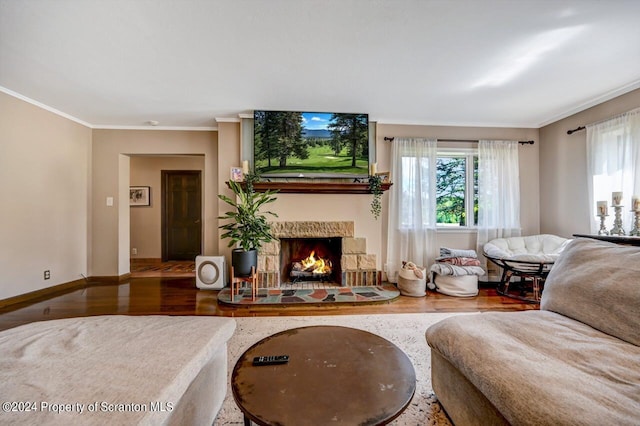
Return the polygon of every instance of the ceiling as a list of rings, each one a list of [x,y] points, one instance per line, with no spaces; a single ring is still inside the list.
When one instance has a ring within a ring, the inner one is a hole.
[[[157,120],[160,128],[216,128],[216,118],[234,118],[257,109],[369,113],[370,120],[382,123],[481,126],[540,127],[640,86],[640,1],[490,0],[195,0],[0,0],[0,89],[63,113],[95,128],[142,128]]]

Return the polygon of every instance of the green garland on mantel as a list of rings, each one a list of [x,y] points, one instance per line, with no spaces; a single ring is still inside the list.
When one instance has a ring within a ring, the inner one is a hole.
[[[371,212],[376,220],[378,219],[381,213],[382,206],[381,203],[381,197],[383,193],[382,186],[382,177],[375,175],[370,175],[368,179],[369,185],[369,191],[373,194],[373,198],[371,204]]]

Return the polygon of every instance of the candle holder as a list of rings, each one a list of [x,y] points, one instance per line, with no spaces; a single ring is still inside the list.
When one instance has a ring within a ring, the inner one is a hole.
[[[622,227],[622,205],[615,205],[611,207],[613,207],[615,211],[615,216],[613,228],[610,231],[610,235],[615,235],[622,236],[626,235],[624,230]]]
[[[600,219],[600,228],[598,232],[598,235],[609,235],[609,233],[606,228],[605,223],[605,218],[609,216],[605,214],[606,215],[598,215],[598,216]]]
[[[632,210],[635,216],[634,224],[634,228],[630,231],[630,236],[640,236],[640,210]]]

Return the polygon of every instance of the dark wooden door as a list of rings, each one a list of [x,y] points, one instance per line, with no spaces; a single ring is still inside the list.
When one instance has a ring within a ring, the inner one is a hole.
[[[197,255],[201,254],[202,236],[202,212],[201,171],[162,171],[162,229],[162,260],[194,260]]]

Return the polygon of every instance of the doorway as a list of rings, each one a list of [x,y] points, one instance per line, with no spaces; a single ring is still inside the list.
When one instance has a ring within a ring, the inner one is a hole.
[[[161,170],[162,188],[162,207],[161,211],[162,243],[162,261],[183,260],[192,260],[202,252],[202,206],[201,171],[187,170]]]

